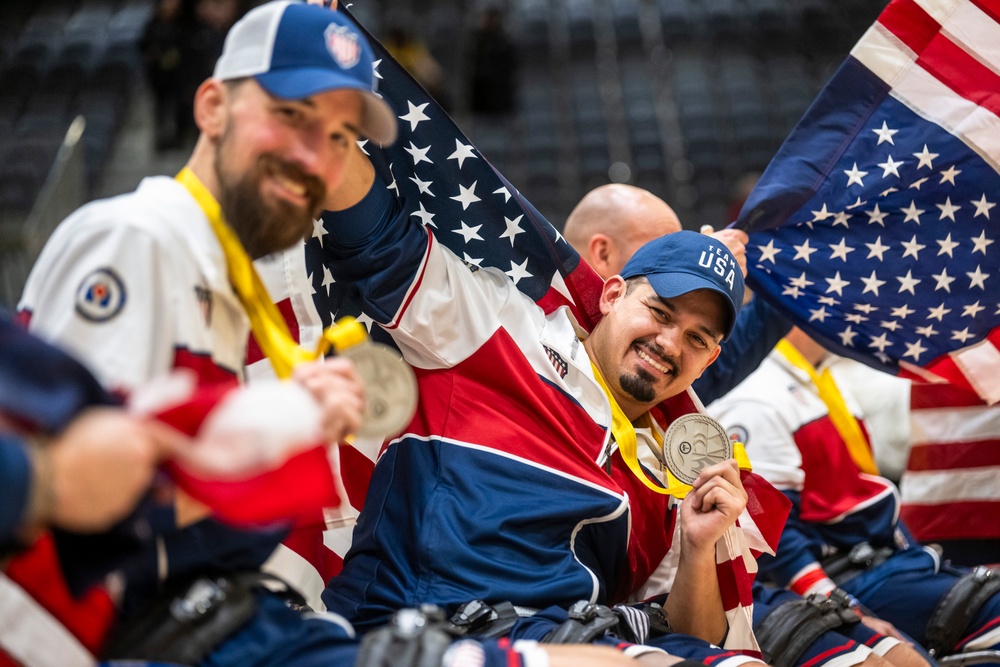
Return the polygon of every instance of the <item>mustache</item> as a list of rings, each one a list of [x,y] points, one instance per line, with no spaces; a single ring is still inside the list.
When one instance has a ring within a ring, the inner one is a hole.
[[[300,183],[305,187],[307,198],[313,203],[313,207],[318,209],[315,214],[322,212],[322,204],[326,198],[326,187],[324,182],[317,177],[307,173],[300,167],[294,163],[283,160],[271,154],[261,156],[260,161],[261,168],[280,175],[290,180]]]
[[[679,366],[676,360],[673,356],[668,354],[659,346],[653,342],[647,341],[638,341],[637,345],[652,356],[669,368],[672,374],[677,375]]]

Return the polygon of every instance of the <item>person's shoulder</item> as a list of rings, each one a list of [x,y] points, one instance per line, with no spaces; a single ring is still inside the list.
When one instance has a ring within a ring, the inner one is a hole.
[[[168,238],[173,228],[183,223],[189,214],[196,211],[186,201],[188,197],[180,184],[168,177],[146,177],[135,190],[107,198],[95,200],[81,207],[60,225],[76,234],[91,232],[113,231],[143,234],[162,241]]]

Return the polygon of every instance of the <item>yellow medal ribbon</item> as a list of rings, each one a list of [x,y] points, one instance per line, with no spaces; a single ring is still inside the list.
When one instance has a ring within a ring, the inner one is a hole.
[[[862,472],[874,475],[879,473],[870,447],[857,420],[848,408],[828,368],[819,375],[815,369],[787,339],[782,339],[775,348],[794,366],[806,372],[817,389],[819,396],[826,406],[832,423],[845,443],[852,459]]]
[[[594,376],[608,399],[612,413],[612,436],[617,444],[623,460],[635,476],[654,492],[682,499],[694,488],[680,481],[665,468],[662,471],[664,475],[666,488],[654,484],[643,471],[639,463],[637,439],[634,426],[624,413],[611,393],[598,368],[591,362]],[[742,470],[751,470],[750,463],[742,443],[734,443],[734,457]],[[662,447],[662,437],[655,426],[651,415],[647,413],[642,417],[647,420],[654,439]]]
[[[221,246],[226,262],[229,280],[248,317],[255,338],[280,379],[289,379],[296,364],[316,360],[332,347],[339,351],[368,337],[364,326],[350,318],[345,318],[325,331],[315,352],[307,351],[295,342],[282,315],[269,296],[265,287],[251,260],[235,233],[223,218],[220,205],[194,172],[186,167],[177,174],[176,179],[190,193],[206,216]]]

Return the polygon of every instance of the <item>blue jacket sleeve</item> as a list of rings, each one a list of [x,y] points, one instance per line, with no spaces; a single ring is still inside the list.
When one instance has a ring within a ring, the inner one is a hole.
[[[802,521],[800,516],[801,496],[797,491],[783,491],[792,500],[792,507],[783,531],[774,557],[763,555],[758,558],[761,578],[783,587],[788,587],[804,569],[817,564],[822,552],[823,542],[809,524]]]
[[[27,512],[31,489],[32,470],[26,449],[19,439],[10,434],[0,434],[0,485],[3,489],[3,497],[0,503],[0,556],[10,553],[17,545],[17,536]]]
[[[739,313],[730,338],[722,344],[722,350],[719,356],[692,385],[703,404],[708,405],[737,386],[756,369],[773,348],[791,329],[793,323],[762,299],[755,296]]]
[[[403,205],[377,178],[370,191],[356,206],[343,211],[324,213],[323,219],[330,241],[321,247],[307,243],[307,264],[312,272],[327,267],[338,285],[350,290],[349,298],[361,300],[364,312],[383,325],[391,321],[402,305],[427,252],[429,234],[421,225],[409,219]]]

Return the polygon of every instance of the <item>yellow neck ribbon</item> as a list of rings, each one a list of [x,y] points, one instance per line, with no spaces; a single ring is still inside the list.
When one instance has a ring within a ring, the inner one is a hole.
[[[852,459],[862,472],[874,475],[878,475],[878,469],[868,442],[865,438],[859,423],[847,406],[841,393],[835,382],[830,370],[826,369],[820,374],[786,338],[777,343],[776,349],[794,366],[806,372],[817,389],[819,396],[826,406],[832,423],[845,443]]]
[[[638,444],[634,426],[624,413],[609,389],[598,368],[591,362],[594,376],[609,401],[612,413],[612,436],[617,444],[623,460],[635,476],[654,492],[682,499],[694,488],[680,481],[664,467],[662,471],[666,488],[654,484],[643,471],[638,461]],[[751,470],[750,463],[742,443],[735,443],[734,454],[740,468],[744,470]],[[651,414],[647,412],[641,419],[646,420],[652,435],[657,444],[662,447],[662,439]]]
[[[184,167],[175,178],[193,197],[206,216],[223,250],[230,282],[249,319],[253,335],[279,378],[288,380],[295,365],[320,358],[329,348],[342,349],[366,338],[364,326],[355,321],[341,321],[326,330],[316,351],[309,352],[295,342],[282,315],[271,299],[250,258],[233,230],[224,220],[219,203],[190,168]]]

